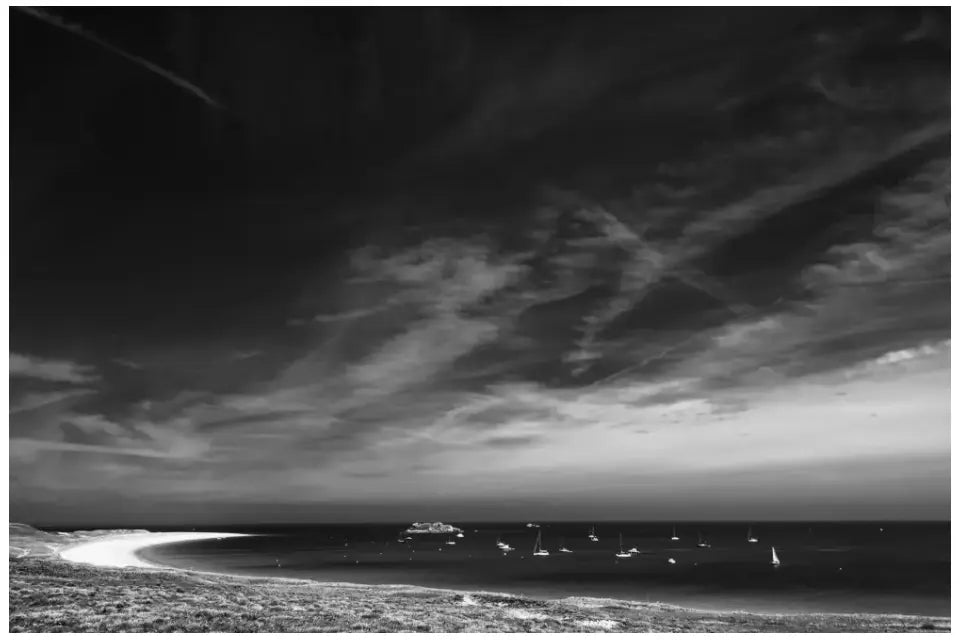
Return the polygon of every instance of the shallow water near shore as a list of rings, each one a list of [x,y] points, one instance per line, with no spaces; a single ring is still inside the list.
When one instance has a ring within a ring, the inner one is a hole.
[[[598,543],[587,540],[589,523],[540,523],[544,547],[552,553],[548,558],[531,556],[537,530],[520,523],[454,523],[464,529],[464,538],[422,534],[407,542],[397,541],[406,524],[296,526],[228,529],[262,535],[161,545],[140,552],[149,561],[174,567],[255,576],[270,576],[368,584],[411,584],[428,587],[506,592],[544,598],[583,596],[659,602],[710,610],[739,610],[763,613],[889,613],[950,616],[950,523],[787,523],[753,524],[752,531],[758,543],[746,542],[747,524],[678,524],[678,541],[671,541],[671,524],[635,523],[597,523]],[[641,552],[628,560],[615,557],[621,532],[625,549],[635,547]],[[495,545],[499,537],[517,549],[505,555]],[[771,546],[775,546],[782,565],[771,566]],[[710,548],[697,547],[698,533],[710,542]],[[573,553],[557,552],[563,544]]]

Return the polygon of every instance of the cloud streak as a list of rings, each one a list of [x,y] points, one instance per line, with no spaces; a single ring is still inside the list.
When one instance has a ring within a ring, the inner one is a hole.
[[[44,22],[54,27],[71,33],[90,42],[143,68],[196,97],[211,107],[218,109],[223,108],[219,103],[198,87],[179,76],[147,60],[111,43],[78,24],[69,23],[59,17],[44,10],[33,7],[18,6],[13,8]]]
[[[10,372],[11,376],[31,378],[51,382],[60,382],[78,384],[97,382],[100,378],[94,367],[65,360],[47,359],[15,353],[11,353],[9,360]]]

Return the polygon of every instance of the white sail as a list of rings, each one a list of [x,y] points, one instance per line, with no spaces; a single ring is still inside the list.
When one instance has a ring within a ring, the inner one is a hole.
[[[549,556],[549,551],[542,548],[541,543],[541,533],[539,530],[537,537],[534,547],[533,556]]]
[[[773,565],[780,565],[780,561],[777,555],[774,547],[771,547],[772,558],[771,563]]]

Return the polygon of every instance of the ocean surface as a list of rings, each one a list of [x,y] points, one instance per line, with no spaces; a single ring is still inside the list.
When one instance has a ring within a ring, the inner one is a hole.
[[[441,535],[415,535],[411,541],[399,542],[405,524],[297,526],[217,529],[253,533],[257,536],[164,545],[141,552],[147,560],[176,567],[254,576],[274,576],[369,584],[408,584],[432,587],[503,592],[546,598],[587,596],[667,603],[709,610],[767,612],[895,613],[950,616],[950,523],[754,523],[751,528],[756,543],[747,542],[748,525],[725,523],[677,524],[678,541],[670,540],[674,527],[669,523],[596,523],[597,542],[588,541],[589,523],[541,523],[538,529],[521,523],[452,523],[464,530],[464,538]],[[641,552],[628,559],[615,558],[621,533],[625,550],[635,547]],[[538,530],[550,557],[531,556]],[[516,549],[505,554],[495,546],[499,537]],[[771,566],[771,547],[775,548],[781,565]],[[699,534],[710,544],[709,548],[697,547]],[[573,553],[557,552],[562,544]]]

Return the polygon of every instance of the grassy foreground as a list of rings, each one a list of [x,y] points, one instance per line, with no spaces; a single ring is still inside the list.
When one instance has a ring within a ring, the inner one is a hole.
[[[740,613],[715,614],[662,605],[582,598],[547,601],[498,594],[457,592],[416,587],[366,586],[206,575],[168,570],[104,569],[72,564],[57,558],[57,549],[106,532],[64,535],[46,534],[21,525],[10,525],[10,632],[86,631],[103,632],[334,632],[357,631],[411,632],[490,632],[653,631],[674,632],[806,631],[815,632],[894,631],[950,631],[949,618],[867,615],[763,615]]]

